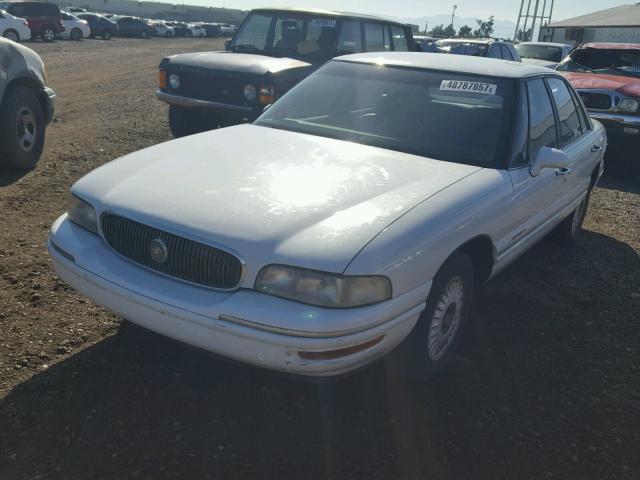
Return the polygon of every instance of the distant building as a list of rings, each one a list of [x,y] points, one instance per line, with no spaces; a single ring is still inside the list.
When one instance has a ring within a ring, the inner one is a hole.
[[[58,4],[61,8],[76,7],[85,8],[87,11],[125,15],[137,16],[145,18],[190,21],[201,21],[227,23],[238,25],[246,15],[246,11],[216,7],[209,7],[181,4],[176,4],[146,1],[124,0],[48,0]]]
[[[640,3],[624,5],[553,23],[540,28],[539,41],[567,43],[574,44],[593,42],[636,43],[640,43]]]

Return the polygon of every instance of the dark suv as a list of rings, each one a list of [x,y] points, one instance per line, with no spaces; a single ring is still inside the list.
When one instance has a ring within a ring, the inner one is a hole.
[[[118,33],[118,24],[101,15],[93,13],[81,13],[76,15],[77,17],[86,21],[90,28],[90,38],[100,37],[104,40],[109,40]]]
[[[0,8],[14,16],[26,19],[29,27],[32,33],[32,38],[36,37],[40,37],[46,42],[52,42],[58,34],[64,31],[61,12],[58,6],[52,3],[24,1],[26,2],[0,2]]]
[[[226,52],[190,53],[164,58],[160,64],[159,87],[157,97],[170,105],[169,120],[173,135],[179,137],[219,127],[253,120],[262,113],[263,109],[325,62],[335,56],[366,51],[418,51],[408,25],[371,16],[307,9],[257,9],[250,12],[229,44]]]

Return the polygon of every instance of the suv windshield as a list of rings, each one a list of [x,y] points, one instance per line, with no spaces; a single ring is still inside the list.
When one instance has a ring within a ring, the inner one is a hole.
[[[384,67],[340,61],[333,61],[311,75],[274,104],[255,123],[262,126],[294,131],[369,145],[447,161],[498,169],[508,143],[504,141],[508,128],[513,85],[510,81],[496,78],[445,72],[395,67]]]
[[[337,19],[283,12],[261,12],[250,14],[230,44],[230,51],[263,54],[271,56],[290,57],[312,62],[323,62],[330,58],[336,41],[337,25]]]
[[[562,48],[557,46],[535,45],[528,45],[520,44],[515,47],[519,54],[523,58],[528,58],[553,62],[560,62],[562,59]]]
[[[488,45],[483,43],[449,40],[439,40],[441,41],[434,42],[440,51],[446,53],[471,56],[479,56],[484,57],[487,55]]]
[[[594,73],[640,77],[640,50],[624,49],[600,49],[587,48],[576,50],[569,56],[558,66],[557,70],[561,71],[580,72],[590,72]]]

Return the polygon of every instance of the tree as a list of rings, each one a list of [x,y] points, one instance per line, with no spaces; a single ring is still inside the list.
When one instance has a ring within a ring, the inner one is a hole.
[[[445,35],[445,30],[443,25],[441,24],[442,25],[435,26],[429,34],[435,37],[444,37]]]
[[[456,35],[456,31],[452,24],[449,24],[444,30],[444,36],[449,38],[457,36]]]
[[[462,38],[466,38],[470,36],[472,32],[472,28],[470,26],[466,25],[463,26],[459,28],[458,36]]]
[[[478,28],[472,33],[476,37],[481,37],[486,38],[490,37],[494,30],[494,16],[490,16],[488,20],[484,21],[480,19],[476,19],[476,24],[477,22]]]

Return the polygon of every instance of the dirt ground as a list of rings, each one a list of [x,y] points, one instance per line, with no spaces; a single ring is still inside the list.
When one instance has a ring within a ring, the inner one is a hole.
[[[380,365],[336,383],[305,383],[222,361],[126,323],[71,290],[54,275],[45,247],[48,227],[65,208],[68,187],[84,173],[118,156],[170,139],[165,108],[153,95],[160,57],[174,53],[221,48],[222,41],[181,39],[92,41],[30,44],[42,55],[58,98],[55,122],[49,128],[45,153],[37,169],[24,175],[0,174],[0,479],[238,479],[243,478],[374,479],[639,479],[640,467],[640,178],[607,176],[593,194],[583,236],[573,249],[545,241],[479,291],[466,348],[450,373],[422,387],[406,383],[387,365]]]

